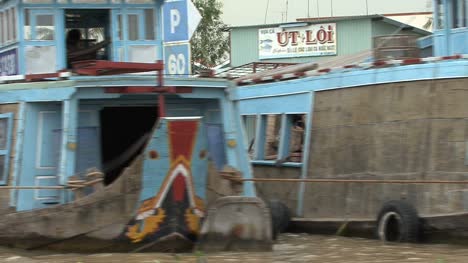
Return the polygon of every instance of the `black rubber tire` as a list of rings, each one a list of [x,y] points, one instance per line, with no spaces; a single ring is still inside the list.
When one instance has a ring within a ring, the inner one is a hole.
[[[291,214],[289,209],[285,204],[280,201],[276,200],[271,200],[268,202],[268,206],[270,210],[272,226],[272,237],[275,241],[276,239],[278,234],[286,231],[289,225],[289,223],[291,219]]]
[[[378,239],[388,242],[393,242],[414,243],[420,241],[420,222],[417,211],[412,205],[404,201],[398,200],[386,202],[380,211],[377,218],[377,226],[376,230]]]

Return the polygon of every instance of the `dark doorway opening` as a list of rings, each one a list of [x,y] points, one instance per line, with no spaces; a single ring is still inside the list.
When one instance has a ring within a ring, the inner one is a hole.
[[[149,136],[151,131],[157,120],[157,107],[107,107],[100,111],[101,127],[102,157],[105,176],[104,182],[106,185],[112,183],[137,155],[141,153]]]

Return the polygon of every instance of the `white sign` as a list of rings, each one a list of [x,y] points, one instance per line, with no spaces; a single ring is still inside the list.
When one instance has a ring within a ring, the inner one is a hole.
[[[281,27],[271,28],[263,28],[258,30],[259,41],[258,45],[259,49],[259,59],[294,57],[315,56],[324,56],[335,55],[337,54],[336,31],[336,23],[329,23],[327,24],[319,24],[297,27],[293,27],[285,28]]]

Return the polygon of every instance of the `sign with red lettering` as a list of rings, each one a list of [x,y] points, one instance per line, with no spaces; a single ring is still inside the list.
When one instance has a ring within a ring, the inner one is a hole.
[[[281,27],[271,28],[265,28],[259,29],[259,59],[281,58],[290,57],[319,56],[337,55],[336,30],[336,23],[329,23],[327,24],[317,24],[305,26],[285,28]]]

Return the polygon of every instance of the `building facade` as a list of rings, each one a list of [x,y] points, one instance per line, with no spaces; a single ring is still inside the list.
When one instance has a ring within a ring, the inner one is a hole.
[[[232,27],[230,31],[231,51],[231,66],[236,67],[253,62],[297,63],[316,62],[358,53],[373,49],[373,39],[377,36],[402,34],[406,35],[425,36],[431,33],[380,15],[363,16],[299,19],[296,23],[260,25]]]

